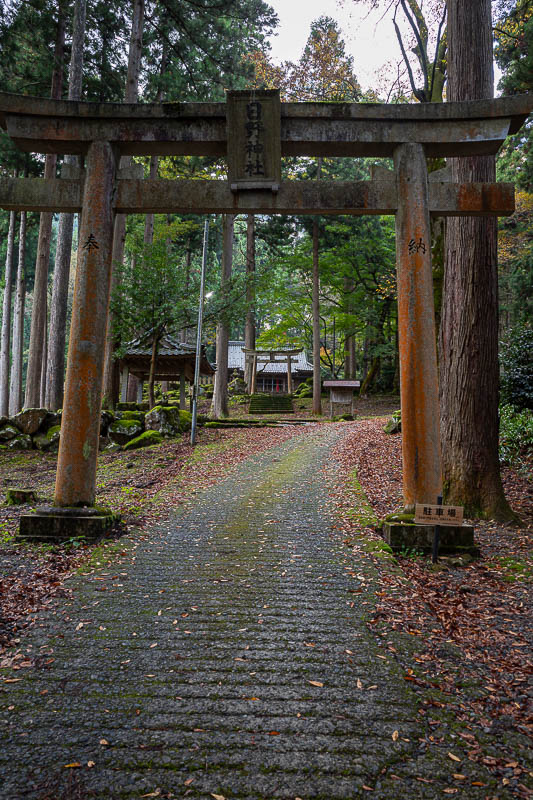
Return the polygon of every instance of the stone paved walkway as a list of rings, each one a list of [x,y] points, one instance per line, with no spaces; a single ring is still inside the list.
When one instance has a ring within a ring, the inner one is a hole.
[[[453,764],[436,767],[427,760],[424,739],[427,733],[417,712],[415,697],[391,661],[384,659],[363,622],[368,596],[358,591],[357,564],[350,564],[340,536],[333,531],[325,507],[327,492],[322,473],[331,444],[343,433],[338,426],[322,426],[250,459],[232,471],[225,481],[199,495],[194,506],[154,532],[151,541],[124,540],[124,555],[113,570],[74,579],[75,597],[63,604],[61,621],[51,613],[23,642],[40,666],[9,673],[17,682],[0,684],[0,772],[3,782],[1,798],[129,798],[150,797],[319,799],[441,797]],[[429,771],[440,787],[432,787],[414,778]],[[402,774],[401,790],[393,774]],[[465,797],[485,797],[473,791]]]

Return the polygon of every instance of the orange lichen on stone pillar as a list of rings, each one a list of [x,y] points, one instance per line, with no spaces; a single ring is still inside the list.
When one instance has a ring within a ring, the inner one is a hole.
[[[99,438],[104,348],[109,302],[114,212],[116,161],[112,146],[107,142],[95,141],[89,147],[86,162],[86,172],[73,303],[63,410],[54,502],[59,506],[94,505]]]
[[[396,149],[394,156],[398,194],[398,210],[396,216],[396,239],[401,402],[402,426],[403,487],[405,507],[410,509],[416,503],[435,503],[442,490],[437,363],[434,306],[431,260],[431,243],[426,158],[421,144],[403,144]]]

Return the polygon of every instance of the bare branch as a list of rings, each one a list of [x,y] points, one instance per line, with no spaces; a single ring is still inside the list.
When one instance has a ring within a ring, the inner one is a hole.
[[[406,65],[408,72],[410,82],[413,93],[417,99],[421,100],[419,91],[416,87],[413,74],[407,54],[404,47],[403,42],[399,28],[396,21],[396,8],[393,18],[393,23],[404,61]]]
[[[419,60],[424,78],[424,88],[427,93],[428,85],[428,68],[426,50],[423,43],[418,26],[414,17],[412,17],[407,7],[405,0],[400,0],[404,13],[414,33],[420,54]]]

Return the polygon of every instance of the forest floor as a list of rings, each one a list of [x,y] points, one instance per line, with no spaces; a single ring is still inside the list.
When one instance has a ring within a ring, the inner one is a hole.
[[[394,665],[401,680],[413,695],[416,711],[426,728],[418,750],[437,748],[454,769],[445,780],[420,767],[387,766],[387,782],[398,781],[398,793],[384,789],[383,797],[434,797],[446,794],[487,799],[532,796],[533,768],[525,744],[532,731],[531,650],[533,639],[531,606],[533,502],[531,478],[505,468],[503,475],[507,496],[524,523],[520,526],[475,520],[476,538],[482,557],[476,560],[444,558],[434,567],[429,558],[412,551],[391,556],[373,527],[377,519],[401,506],[401,466],[400,437],[383,434],[384,416],[398,407],[397,398],[359,402],[356,422],[309,425],[306,434],[330,429],[333,446],[327,450],[325,477],[328,517],[353,568],[348,573],[355,581],[350,607],[363,608],[366,629],[380,646],[376,657]],[[70,602],[70,579],[82,570],[97,573],[126,557],[123,542],[136,536],[139,541],[176,511],[192,513],[205,491],[214,492],[234,468],[244,468],[251,455],[264,458],[304,436],[301,426],[237,430],[201,430],[199,443],[193,451],[186,437],[144,450],[101,455],[97,481],[99,502],[123,513],[122,535],[97,546],[74,542],[55,548],[14,544],[12,538],[20,517],[29,507],[0,507],[0,682],[16,684],[32,662],[25,654],[24,643],[40,612]],[[2,454],[0,464],[1,485],[33,488],[44,502],[53,496],[55,456],[32,452]],[[392,733],[392,741],[409,741],[399,725]],[[362,785],[361,793],[373,791],[377,786]]]

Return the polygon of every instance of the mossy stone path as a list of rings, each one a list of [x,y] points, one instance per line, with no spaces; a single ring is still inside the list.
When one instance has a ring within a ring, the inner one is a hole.
[[[37,623],[21,644],[34,666],[0,672],[0,770],[3,798],[133,798],[146,797],[327,799],[421,797],[440,797],[454,764],[433,764],[420,740],[428,735],[417,712],[415,697],[390,660],[376,657],[381,652],[363,622],[372,601],[356,577],[360,566],[352,561],[326,509],[327,491],[323,473],[332,444],[343,434],[339,425],[308,430],[281,445],[251,458],[230,472],[228,479],[199,494],[192,506],[151,532],[150,541],[127,537],[115,566],[74,579],[75,595]],[[432,787],[414,778],[425,774],[440,785]],[[390,774],[402,774],[401,790]]]

